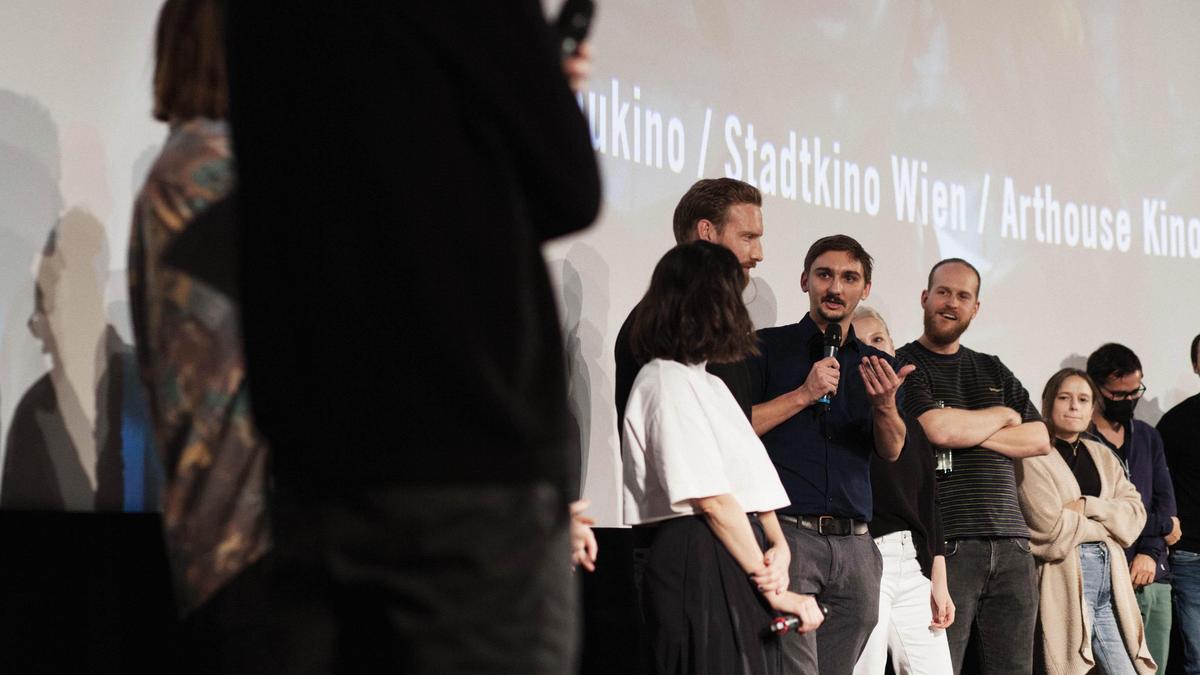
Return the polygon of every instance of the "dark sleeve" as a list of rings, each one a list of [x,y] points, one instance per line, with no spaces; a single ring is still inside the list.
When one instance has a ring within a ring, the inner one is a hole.
[[[1147,445],[1153,473],[1153,482],[1152,493],[1145,526],[1134,547],[1137,552],[1151,554],[1161,553],[1166,547],[1163,538],[1174,527],[1170,517],[1177,515],[1173,485],[1163,450],[1163,443],[1158,431],[1149,426],[1139,423],[1141,430],[1148,441]]]
[[[930,559],[939,555],[944,555],[944,536],[943,525],[937,498],[937,482],[934,472],[933,450],[920,424],[913,419],[905,416],[904,420],[908,430],[903,451],[910,456],[906,458],[915,472],[911,479],[917,487],[916,493],[918,501],[916,505],[918,514],[927,537],[925,544]]]
[[[918,367],[907,378],[902,386],[898,401],[900,410],[909,419],[915,421],[919,416],[928,411],[939,407],[934,400],[931,389],[929,374],[921,365],[901,357],[895,362],[901,366],[907,363],[913,363]]]
[[[634,357],[630,342],[630,331],[637,308],[635,307],[626,318],[619,330],[614,347],[615,373],[615,382],[614,399],[617,415],[618,439],[623,428],[624,412],[637,374],[641,366]]]
[[[1163,443],[1163,452],[1168,468],[1174,466],[1177,462],[1182,460],[1184,453],[1188,452],[1188,439],[1184,422],[1184,415],[1180,414],[1180,407],[1166,413],[1158,422],[1156,430]]]
[[[745,362],[749,380],[750,401],[752,406],[766,401],[767,363],[768,353],[767,344],[762,338],[762,332],[758,332],[756,341],[759,354],[751,357]]]
[[[1038,422],[1043,421],[1041,416],[1032,402],[1027,390],[1015,376],[1000,360],[996,358],[996,363],[1000,371],[1003,382],[1005,405],[1019,413],[1023,422]]]
[[[555,38],[538,0],[509,0],[505,2],[464,2],[460,0],[442,3],[394,3],[404,13],[412,12],[441,48],[449,67],[463,75],[479,99],[477,103],[505,134],[520,173],[518,187],[524,190],[530,218],[542,241],[584,228],[593,221],[599,209],[601,195],[599,172],[585,119],[567,83]]]
[[[945,555],[944,531],[938,494],[938,483],[934,474],[933,450],[920,424],[909,418],[907,422],[908,431],[906,452],[910,449],[923,454],[921,465],[926,474],[920,478],[928,484],[929,488],[921,506],[923,514],[928,513],[926,525],[929,532],[929,545],[931,556]]]
[[[934,492],[934,503],[930,538],[931,548],[931,552],[933,556],[945,555],[945,550],[944,529],[937,489],[938,489],[937,482],[935,479],[933,488]]]
[[[151,384],[144,380],[150,371],[149,352],[149,337],[146,323],[148,315],[145,298],[147,278],[145,243],[144,237],[143,206],[140,199],[133,204],[133,218],[126,264],[127,276],[130,320],[133,334],[133,342],[140,376],[147,387]]]

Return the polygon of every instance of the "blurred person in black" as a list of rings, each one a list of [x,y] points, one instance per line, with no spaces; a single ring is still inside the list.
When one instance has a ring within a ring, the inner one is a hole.
[[[1173,577],[1171,590],[1174,618],[1181,641],[1182,670],[1189,675],[1200,675],[1200,394],[1196,394],[1175,405],[1160,419],[1156,427],[1162,439],[1164,451],[1173,486],[1179,522],[1177,536],[1169,535],[1167,543],[1172,546],[1169,559]],[[1200,334],[1191,341],[1189,356],[1193,372],[1200,374]]]
[[[228,16],[232,123],[239,166],[242,251],[240,286],[254,410],[273,449],[278,606],[265,631],[282,641],[276,672],[370,671],[563,673],[571,670],[576,628],[568,533],[565,379],[561,335],[540,247],[543,242],[590,225],[600,205],[599,175],[584,119],[572,97],[552,34],[536,0],[492,3],[370,3],[343,9],[331,4],[299,4],[282,11],[257,3],[233,3]]]

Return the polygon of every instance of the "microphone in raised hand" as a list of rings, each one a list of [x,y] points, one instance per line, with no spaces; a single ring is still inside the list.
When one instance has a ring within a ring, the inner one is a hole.
[[[830,323],[826,329],[824,336],[822,354],[822,359],[829,358],[837,358],[842,340],[842,330],[840,324],[836,323]],[[818,399],[822,411],[827,411],[831,403],[833,397],[833,393],[827,392]]]

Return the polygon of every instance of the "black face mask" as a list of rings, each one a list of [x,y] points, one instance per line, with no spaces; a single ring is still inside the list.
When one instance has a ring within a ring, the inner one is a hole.
[[[1105,418],[1115,423],[1126,424],[1133,418],[1133,414],[1138,402],[1141,399],[1133,399],[1119,400],[1105,399],[1102,413]]]

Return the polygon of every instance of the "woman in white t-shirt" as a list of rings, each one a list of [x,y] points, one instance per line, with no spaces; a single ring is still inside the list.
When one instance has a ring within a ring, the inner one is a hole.
[[[737,362],[754,351],[753,327],[740,296],[744,274],[733,253],[719,246],[701,241],[675,247],[658,262],[631,329],[631,346],[643,367],[637,375],[626,407],[622,436],[624,471],[624,523],[654,529],[643,585],[643,597],[654,667],[656,673],[772,674],[780,671],[779,641],[767,631],[772,617],[785,612],[800,617],[802,632],[816,629],[824,618],[814,598],[787,591],[789,550],[773,510],[790,503],[765,449],[725,383],[705,371],[706,362]]]

